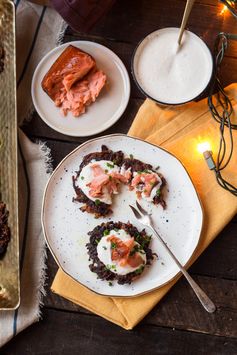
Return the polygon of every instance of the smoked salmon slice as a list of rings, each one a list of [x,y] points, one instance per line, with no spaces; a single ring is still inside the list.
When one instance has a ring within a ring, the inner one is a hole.
[[[151,191],[156,184],[157,184],[159,180],[157,174],[156,174],[152,172],[145,173],[147,172],[142,172],[140,173],[139,173],[133,178],[131,182],[131,186],[132,188],[136,187],[140,184],[142,184],[143,185],[142,190],[143,191],[145,196],[147,197],[150,196]]]
[[[111,253],[111,257],[112,261],[118,261],[120,266],[125,267],[123,266],[129,265],[132,267],[136,267],[141,265],[142,263],[143,265],[143,260],[141,256],[138,252],[131,253],[132,250],[134,246],[134,238],[132,238],[126,241],[125,242],[113,235],[109,237],[106,239],[112,243]]]
[[[105,187],[108,191],[110,195],[119,193],[118,192],[118,186],[120,182],[126,183],[127,181],[126,177],[117,172],[114,171],[105,173],[105,170],[101,168],[100,164],[94,163],[96,164],[91,165],[91,167],[93,171],[93,177],[92,181],[87,184],[88,187],[90,187],[89,193],[91,197],[98,197],[102,195],[103,193],[103,188]]]
[[[77,82],[67,91],[65,87],[61,88],[59,95],[56,97],[55,102],[56,106],[61,106],[62,113],[66,116],[69,111],[72,111],[73,116],[77,117],[84,113],[86,109],[86,107],[96,100],[101,90],[105,84],[106,80],[106,75],[101,71],[99,70],[92,73],[90,73],[82,80]]]
[[[106,75],[100,70],[96,69],[96,63],[93,57],[74,46],[70,45],[63,52],[54,63],[44,77],[41,84],[43,89],[54,102],[56,106],[61,108],[61,112],[65,117],[70,110],[72,112],[73,116],[78,117],[86,111],[86,107],[96,100],[106,82]]]
[[[41,84],[43,89],[49,96],[53,101],[64,86],[63,80],[65,80],[66,87],[67,92],[75,82],[83,78],[96,64],[94,58],[80,49],[71,45],[69,45],[62,53],[53,64],[48,71],[44,77]]]

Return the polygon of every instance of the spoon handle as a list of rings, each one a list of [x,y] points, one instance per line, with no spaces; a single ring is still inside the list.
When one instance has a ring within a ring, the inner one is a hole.
[[[192,8],[195,1],[196,0],[187,0],[186,5],[184,12],[182,21],[179,33],[178,41],[178,45],[182,44],[181,43],[182,38],[184,30],[185,30],[186,24],[190,14]]]
[[[211,313],[215,312],[216,308],[214,304],[211,300],[199,286],[193,279],[183,266],[180,263],[176,257],[170,249],[162,238],[157,232],[152,225],[149,225],[150,228],[160,241],[174,261],[190,285],[200,302],[204,308],[207,312]]]

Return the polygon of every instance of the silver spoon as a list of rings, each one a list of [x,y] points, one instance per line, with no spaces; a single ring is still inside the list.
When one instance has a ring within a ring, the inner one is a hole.
[[[192,278],[182,265],[180,263],[173,253],[162,238],[157,232],[154,227],[152,222],[151,215],[147,213],[143,207],[136,201],[136,203],[138,210],[134,207],[130,205],[130,207],[132,210],[136,218],[139,222],[145,226],[147,226],[160,241],[165,248],[168,253],[172,258],[175,262],[186,279],[192,288],[194,292],[203,306],[207,312],[211,313],[215,312],[216,308],[214,304],[210,299],[198,285]]]

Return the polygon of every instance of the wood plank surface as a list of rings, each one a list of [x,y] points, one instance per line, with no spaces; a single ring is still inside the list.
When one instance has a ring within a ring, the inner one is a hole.
[[[227,280],[219,278],[214,278],[203,276],[193,276],[198,283],[215,303],[217,307],[217,311],[211,315],[206,312],[202,307],[191,289],[184,279],[179,280],[169,293],[165,297],[150,313],[142,322],[142,324],[157,325],[174,328],[181,330],[187,330],[196,332],[229,337],[237,337],[237,281]],[[53,293],[48,289],[48,296],[45,301],[45,307],[61,310],[68,310],[81,313],[90,313],[90,312],[72,303]],[[47,283],[51,284],[52,279],[50,277]],[[52,264],[50,266],[52,270]]]
[[[66,354],[77,355],[103,355],[124,354],[128,355],[161,354],[173,354],[180,355],[203,354],[214,355],[218,354],[235,355],[237,346],[237,339],[212,336],[186,331],[182,331],[147,324],[139,325],[134,331],[126,331],[112,324],[104,322],[101,318],[84,314],[78,314],[67,312],[59,312],[54,310],[44,309],[43,314],[43,320],[38,324],[33,325],[13,339],[7,347],[2,349],[1,355],[17,355],[22,354],[26,355],[39,354],[54,354],[61,355]],[[26,344],[26,339],[31,340]]]
[[[47,294],[44,300],[43,316],[41,321],[25,330],[0,350],[0,355],[26,354],[100,354],[147,354],[216,354],[237,355],[237,215],[194,264],[190,269],[190,273],[217,305],[217,312],[211,315],[204,311],[185,280],[182,277],[165,297],[133,331],[126,331],[51,292],[50,287],[58,267],[48,251]],[[186,0],[171,0],[167,1],[157,0],[118,0],[107,15],[87,34],[74,31],[68,27],[63,41],[86,40],[98,42],[113,50],[123,61],[129,73],[131,81],[131,97],[128,107],[118,122],[102,134],[127,132],[144,98],[132,80],[131,71],[131,58],[138,42],[147,34],[161,27],[179,26]],[[212,50],[215,37],[221,30],[232,33],[237,31],[237,21],[228,12],[221,16],[222,5],[218,0],[196,0],[187,27],[203,38]],[[65,156],[88,138],[69,137],[54,131],[49,127],[34,113],[31,121],[23,125],[23,130],[33,141],[40,140],[45,141],[51,150],[54,169]],[[237,81],[237,42],[232,41],[229,45],[221,70],[224,86]]]
[[[116,2],[106,17],[101,20],[90,32],[91,34],[113,40],[129,43],[136,43],[146,36],[147,34],[164,27],[179,27],[182,19],[185,2],[177,0],[165,1],[149,0],[151,1],[141,0],[121,0]],[[195,3],[187,24],[187,28],[203,38],[212,49],[213,45],[213,38],[220,32],[224,32],[231,33],[235,32],[236,26],[236,20],[228,11],[223,15],[220,15],[224,5],[217,1],[213,1],[212,7],[207,2],[200,1]],[[237,50],[237,46],[235,46],[233,56],[236,56]]]

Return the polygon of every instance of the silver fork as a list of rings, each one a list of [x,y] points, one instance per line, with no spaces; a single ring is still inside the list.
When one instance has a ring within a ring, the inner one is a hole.
[[[162,238],[157,232],[154,227],[152,219],[150,214],[136,201],[136,203],[138,210],[132,206],[130,205],[129,205],[138,221],[145,226],[147,226],[160,241],[168,253],[172,258],[188,282],[201,303],[207,312],[211,313],[215,312],[216,308],[214,304],[210,299],[198,285],[192,278],[182,265],[180,263],[173,253]]]

